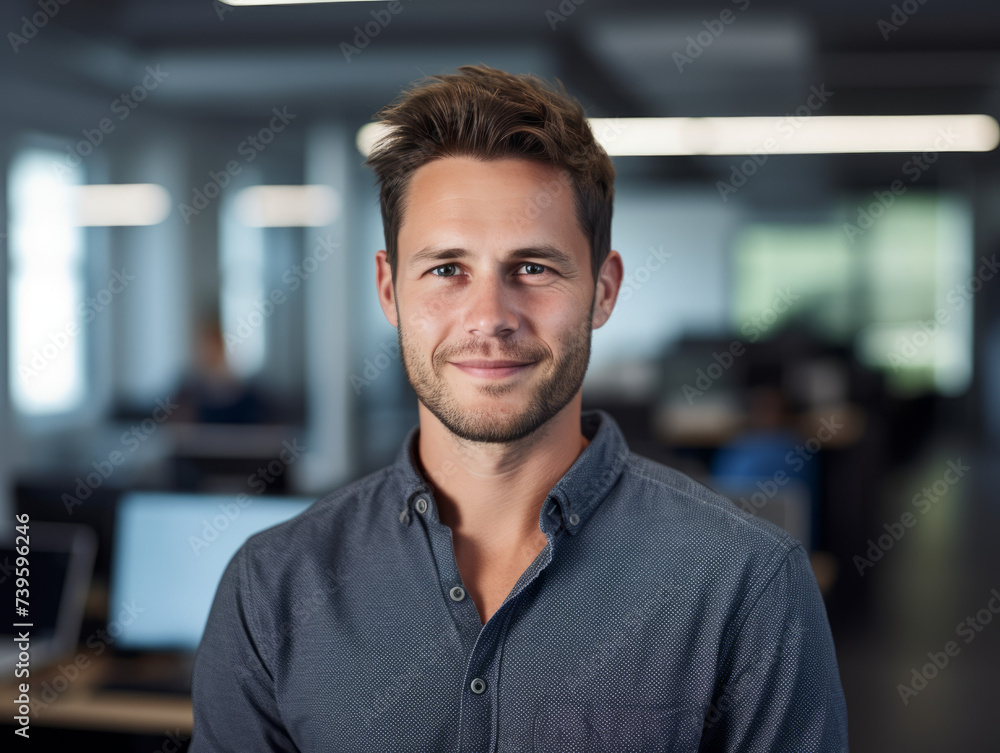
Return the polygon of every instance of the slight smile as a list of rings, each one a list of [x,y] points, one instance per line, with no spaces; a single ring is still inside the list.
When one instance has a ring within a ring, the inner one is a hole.
[[[521,373],[537,362],[520,362],[512,360],[488,360],[482,359],[459,362],[450,362],[464,372],[473,376],[488,378],[502,378]]]

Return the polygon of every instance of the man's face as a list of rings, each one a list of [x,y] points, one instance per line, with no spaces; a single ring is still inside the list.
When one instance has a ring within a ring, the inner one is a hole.
[[[621,274],[601,275],[596,297],[589,244],[576,219],[572,186],[555,167],[528,160],[512,159],[488,162],[450,156],[422,165],[412,176],[399,235],[396,281],[393,285],[384,251],[378,251],[378,290],[385,315],[397,329],[404,367],[419,400],[453,434],[472,441],[510,443],[531,433],[561,411],[578,394],[588,365],[592,328],[601,326],[611,313]],[[620,269],[620,258],[613,250],[611,267]]]

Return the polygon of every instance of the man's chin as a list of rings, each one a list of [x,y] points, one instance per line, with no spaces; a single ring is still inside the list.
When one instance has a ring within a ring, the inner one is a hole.
[[[519,399],[515,402],[508,402],[500,398],[477,396],[467,399],[451,400],[451,408],[443,412],[432,411],[438,419],[451,433],[470,441],[503,443],[517,440],[531,433],[534,427],[528,427],[530,409],[525,400]]]
[[[523,423],[518,420],[498,420],[488,417],[482,417],[478,421],[476,417],[466,416],[457,424],[445,425],[451,433],[468,441],[499,444],[506,444],[519,440],[532,433],[533,429],[525,428]]]
[[[512,399],[507,396],[474,395],[455,400],[453,404],[462,417],[464,423],[493,424],[505,424],[518,422],[527,412],[527,401],[522,398]]]

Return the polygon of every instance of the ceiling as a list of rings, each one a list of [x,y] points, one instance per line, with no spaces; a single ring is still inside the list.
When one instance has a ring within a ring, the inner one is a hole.
[[[237,8],[212,0],[69,0],[14,54],[0,54],[0,117],[15,124],[44,111],[49,121],[67,112],[86,126],[106,114],[111,98],[141,81],[148,66],[160,66],[170,77],[141,113],[203,125],[256,121],[273,106],[286,106],[306,117],[338,118],[360,126],[410,82],[477,61],[507,70],[560,78],[591,116],[786,115],[803,105],[814,86],[833,92],[822,114],[988,113],[1000,117],[1000,4],[993,0],[859,0],[786,2],[781,0],[502,0],[412,0]],[[770,183],[793,186],[784,172],[815,166],[868,180],[881,180],[878,156],[863,160],[802,158],[769,171]],[[683,158],[669,161],[635,160],[622,166],[639,174],[705,179],[729,167],[715,158]],[[39,13],[39,0],[3,0],[0,27],[18,33],[27,17]],[[898,157],[881,160],[888,177],[899,173]]]
[[[562,79],[593,115],[639,115],[778,114],[797,105],[812,83],[837,91],[830,113],[958,111],[993,101],[1000,82],[1000,3],[969,0],[909,0],[899,3],[864,0],[781,2],[775,0],[659,1],[504,0],[500,3],[447,0],[400,0],[393,15],[387,2],[232,8],[214,0],[72,0],[58,10],[30,43],[0,63],[10,77],[25,79],[75,76],[82,85],[126,86],[146,64],[160,64],[172,77],[158,105],[224,114],[283,96],[308,109],[370,112],[418,77],[473,61]],[[36,0],[5,0],[2,18],[7,29],[18,30],[22,18],[40,10]],[[355,36],[366,27],[375,33],[364,48],[356,47]],[[893,18],[893,6],[915,9],[911,16]],[[690,47],[691,39],[707,41],[713,29],[722,31],[704,46]],[[381,25],[371,14],[378,13],[390,21]]]

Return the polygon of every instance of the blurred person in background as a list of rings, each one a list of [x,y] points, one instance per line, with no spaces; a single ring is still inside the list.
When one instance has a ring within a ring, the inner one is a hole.
[[[209,317],[202,320],[198,326],[196,349],[196,362],[193,372],[183,381],[178,397],[179,407],[174,420],[198,423],[260,423],[266,419],[267,413],[265,402],[254,387],[235,375],[230,368],[226,356],[225,338],[218,317]]]

